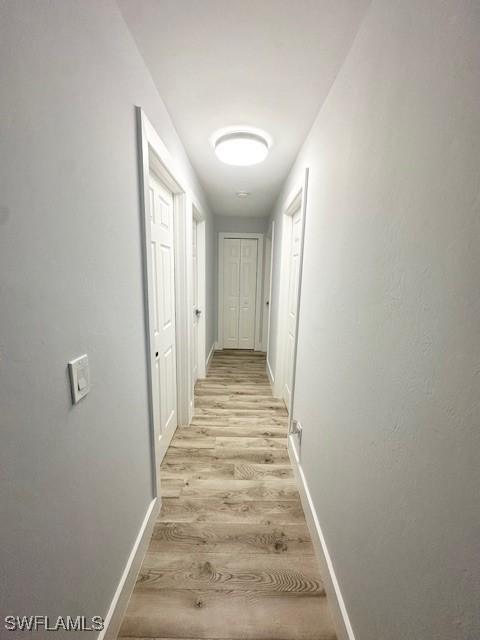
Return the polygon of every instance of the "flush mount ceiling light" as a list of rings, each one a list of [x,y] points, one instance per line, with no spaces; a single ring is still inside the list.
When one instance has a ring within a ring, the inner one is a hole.
[[[216,155],[223,162],[230,165],[243,166],[253,165],[262,162],[267,157],[271,144],[271,140],[269,136],[263,132],[253,129],[236,127],[219,131],[215,135],[212,140]]]
[[[239,191],[235,193],[238,198],[246,198],[250,196],[251,195],[250,192],[244,191]]]

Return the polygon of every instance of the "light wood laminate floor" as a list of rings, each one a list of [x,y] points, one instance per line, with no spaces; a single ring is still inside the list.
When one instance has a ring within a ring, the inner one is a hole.
[[[286,446],[287,414],[282,402],[273,398],[265,369],[265,355],[247,351],[223,351],[215,353],[206,379],[198,382],[195,389],[195,416],[191,426],[178,429],[161,466],[162,508],[119,634],[121,638],[256,640],[333,640],[335,636],[319,571],[290,465]]]

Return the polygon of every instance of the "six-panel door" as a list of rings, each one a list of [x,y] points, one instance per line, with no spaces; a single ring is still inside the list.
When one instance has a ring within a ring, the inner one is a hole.
[[[223,242],[223,343],[223,348],[253,349],[255,344],[255,325],[256,297],[258,262],[258,240],[253,239],[225,238]]]
[[[154,421],[160,435],[160,454],[168,446],[169,438],[177,426],[176,360],[175,329],[174,249],[174,211],[172,194],[151,172],[149,181],[151,238],[151,252],[153,287],[153,326],[151,326],[154,364],[152,378],[154,413]]]

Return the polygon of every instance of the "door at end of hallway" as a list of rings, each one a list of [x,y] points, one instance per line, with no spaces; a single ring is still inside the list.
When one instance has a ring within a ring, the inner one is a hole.
[[[263,240],[258,237],[232,237],[226,236],[220,239],[219,276],[219,340],[221,348],[234,349],[256,349],[259,341],[258,310],[258,296],[261,285],[261,268],[262,244]]]

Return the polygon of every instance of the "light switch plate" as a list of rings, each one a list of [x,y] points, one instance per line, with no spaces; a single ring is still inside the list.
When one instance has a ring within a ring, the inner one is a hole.
[[[71,386],[72,402],[75,404],[79,402],[83,397],[87,395],[90,389],[90,377],[88,356],[86,354],[68,362],[68,367]]]
[[[298,462],[300,461],[302,440],[303,428],[299,421],[294,418],[292,421],[290,434],[289,432],[290,441],[292,445]]]

